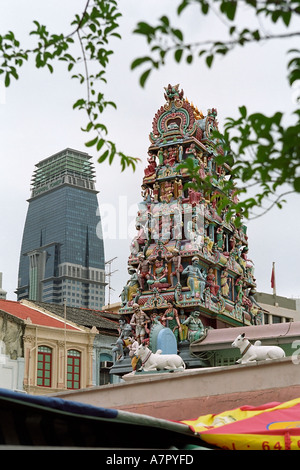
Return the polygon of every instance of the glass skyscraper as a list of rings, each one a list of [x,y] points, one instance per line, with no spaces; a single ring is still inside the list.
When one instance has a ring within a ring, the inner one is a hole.
[[[65,298],[68,306],[99,309],[105,304],[105,264],[100,213],[95,186],[95,173],[91,158],[87,153],[68,148],[38,163],[32,178],[32,190],[24,229],[21,249],[17,292],[18,300],[25,299],[62,304]]]

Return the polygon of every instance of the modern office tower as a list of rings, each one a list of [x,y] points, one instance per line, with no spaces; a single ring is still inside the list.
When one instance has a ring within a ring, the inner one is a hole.
[[[95,175],[91,157],[86,153],[68,148],[37,163],[32,179],[32,189],[23,235],[20,258],[17,294],[19,300],[25,299],[62,304],[66,298],[66,304],[70,306],[99,309],[105,304],[105,263],[100,214],[95,186]]]

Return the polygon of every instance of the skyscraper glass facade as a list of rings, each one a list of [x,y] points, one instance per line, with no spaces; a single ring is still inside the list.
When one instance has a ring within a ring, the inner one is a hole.
[[[28,299],[61,304],[66,299],[67,305],[79,307],[99,309],[105,304],[105,270],[104,245],[101,236],[101,220],[94,180],[94,171],[90,155],[69,148],[38,163],[32,179],[32,192],[29,204],[23,235],[20,258],[17,294],[19,300],[26,298]]]

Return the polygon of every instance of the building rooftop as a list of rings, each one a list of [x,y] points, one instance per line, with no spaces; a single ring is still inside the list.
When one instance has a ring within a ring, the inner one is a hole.
[[[66,318],[70,321],[82,326],[90,328],[95,327],[106,333],[114,336],[118,334],[119,319],[119,315],[101,310],[95,310],[66,306]],[[57,304],[25,300],[21,302],[25,305],[30,305],[34,308],[41,309],[52,313],[60,317],[64,318],[64,305]]]
[[[94,167],[90,160],[92,158],[87,153],[72,149],[67,148],[43,160],[36,164],[36,169],[34,172],[32,179],[32,185],[34,189],[40,186],[48,183],[62,176],[67,174],[93,180],[95,175]]]
[[[278,305],[273,305],[262,303],[260,303],[261,309],[262,307],[265,312],[272,314],[274,316],[289,318],[293,319],[295,321],[300,320],[300,311],[298,310],[287,308],[282,307]]]
[[[33,324],[48,327],[59,328],[63,328],[80,331],[82,329],[80,327],[70,322],[65,323],[63,319],[58,318],[53,314],[49,312],[39,310],[39,309],[32,306],[28,306],[23,304],[22,302],[7,300],[0,299],[0,311],[5,312],[18,318],[24,321],[24,322],[29,320]]]
[[[227,349],[239,334],[245,333],[247,338],[252,342],[258,340],[272,340],[276,341],[276,338],[289,338],[293,337],[300,338],[300,321],[295,322],[290,322],[271,324],[240,327],[215,329],[208,329],[206,337],[202,340],[198,340],[191,345],[192,352],[198,352],[206,350],[221,349],[225,346]]]
[[[279,295],[270,294],[262,292],[258,292],[254,295],[257,301],[261,306],[261,304],[265,304],[269,307],[267,309],[271,306],[276,306],[287,309],[298,311],[300,312],[300,299],[284,297]]]

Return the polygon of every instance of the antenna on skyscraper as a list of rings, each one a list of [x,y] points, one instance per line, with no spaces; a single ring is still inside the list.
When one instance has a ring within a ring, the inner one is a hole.
[[[108,265],[108,272],[106,273],[105,274],[106,277],[108,277],[108,305],[110,305],[110,294],[111,290],[115,290],[111,287],[111,278],[112,274],[119,270],[117,270],[111,271],[111,267],[112,263],[118,257],[115,257],[105,262],[105,265]]]

